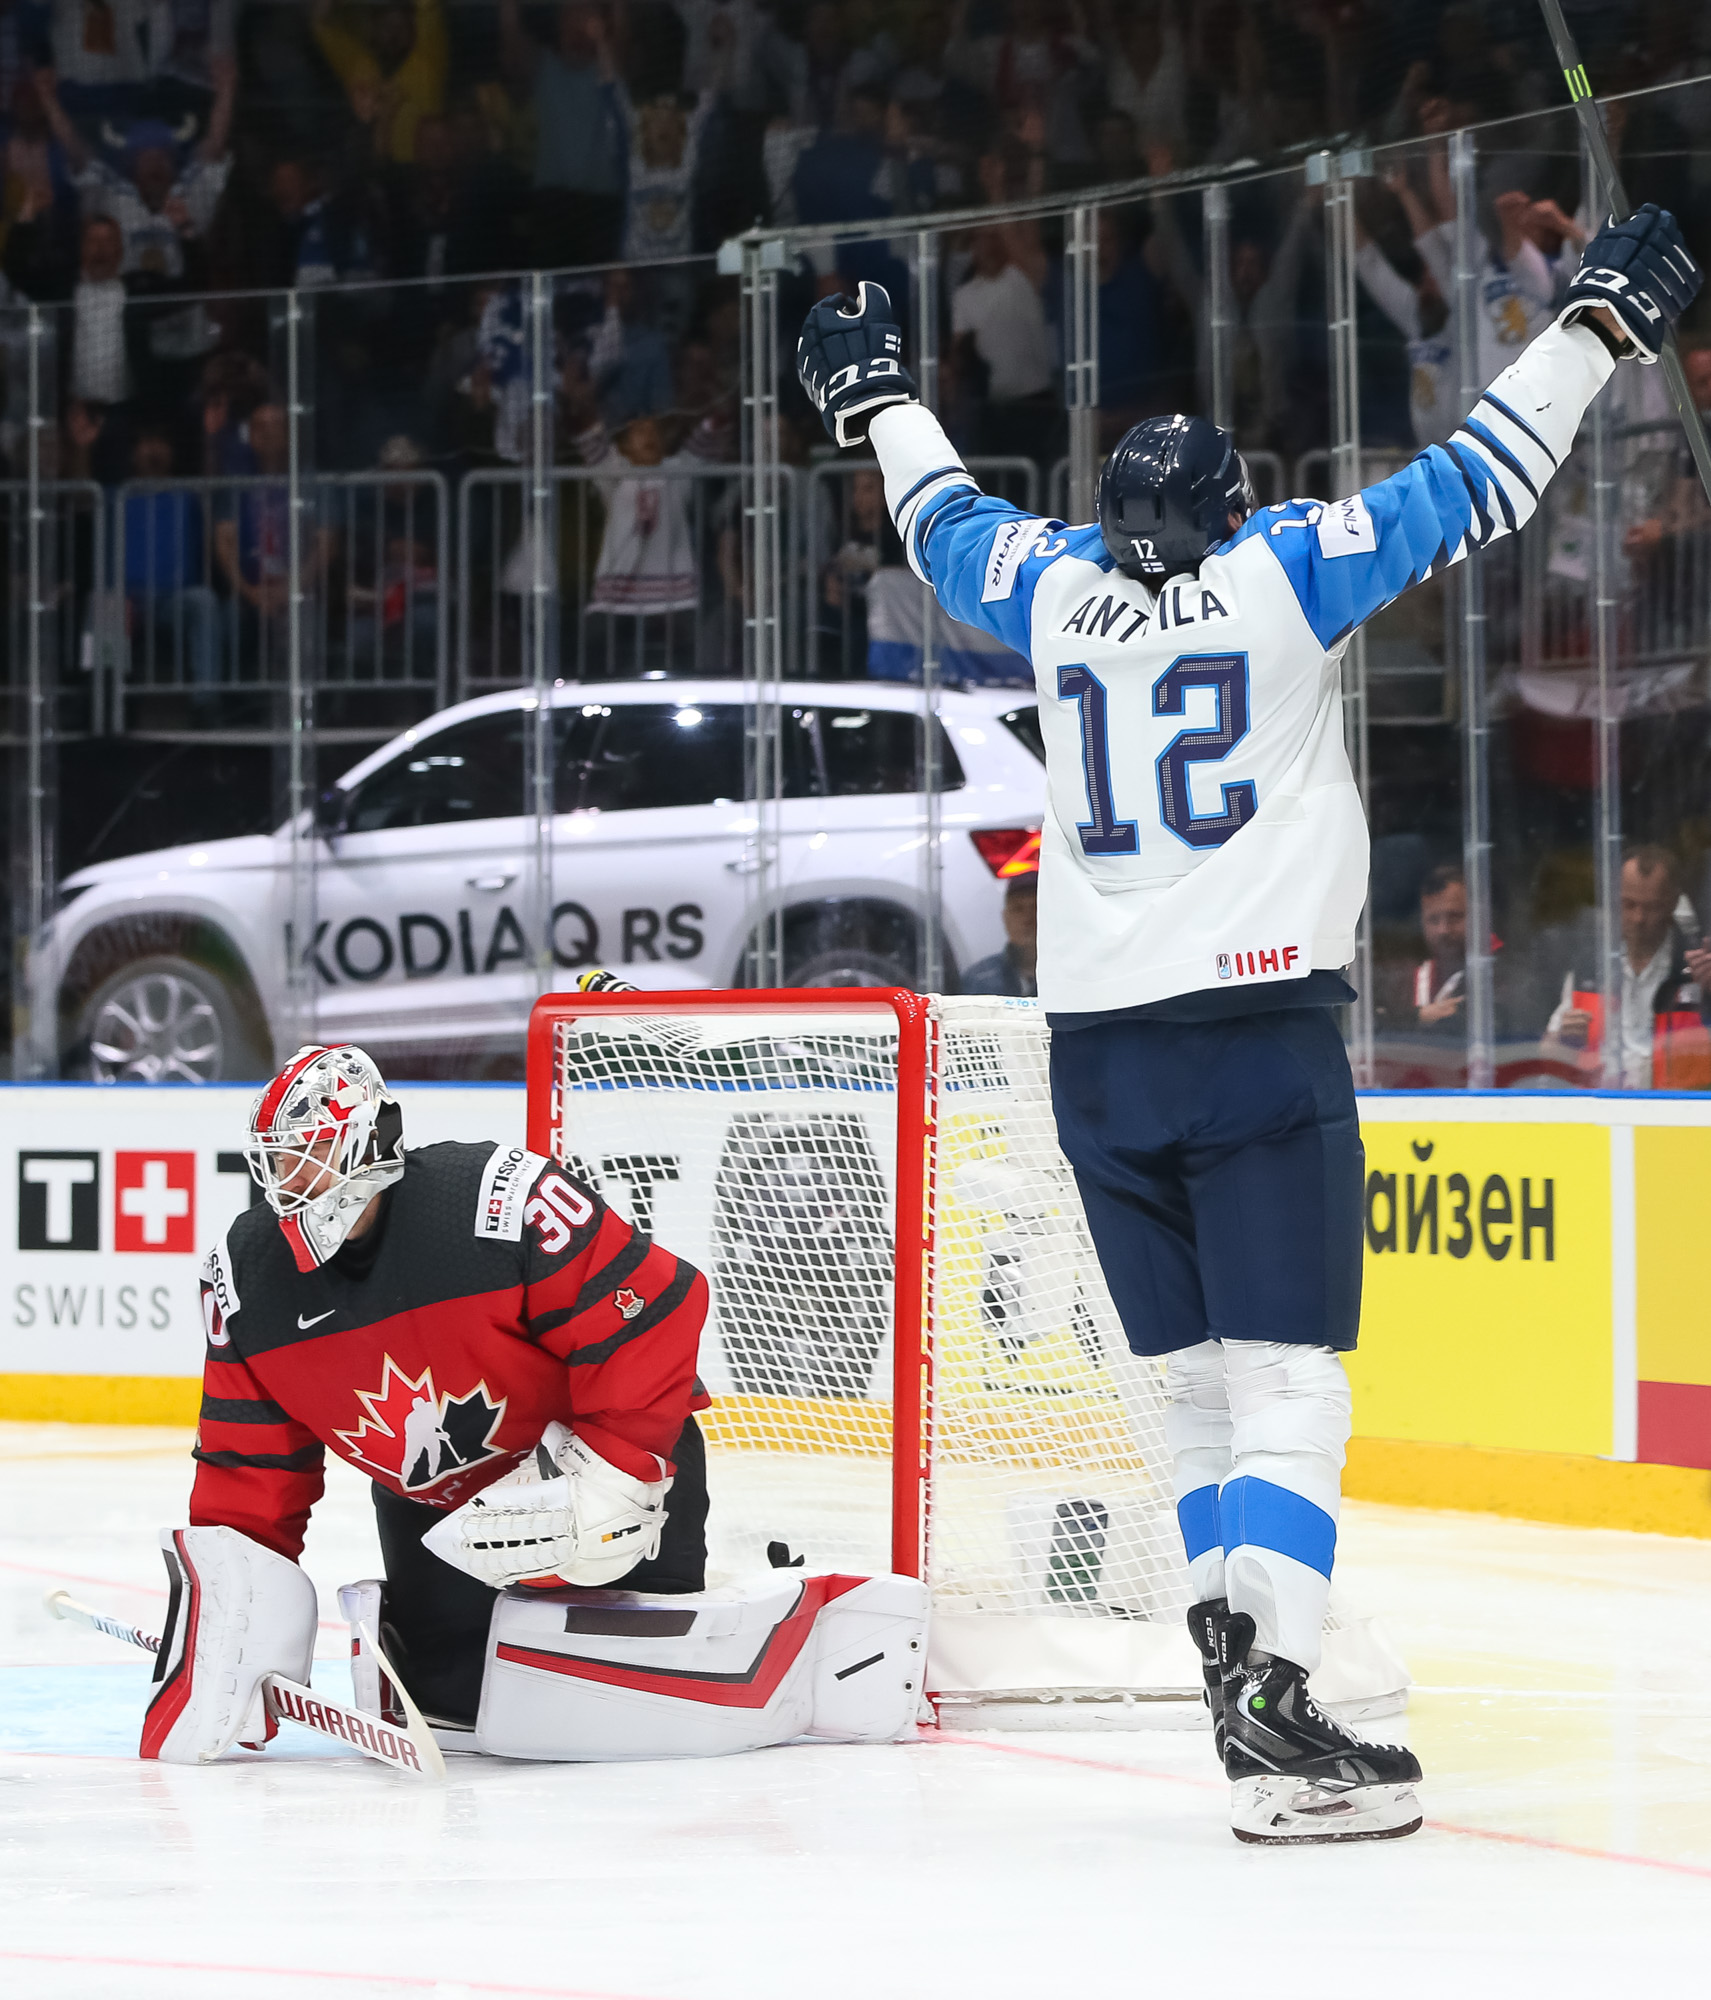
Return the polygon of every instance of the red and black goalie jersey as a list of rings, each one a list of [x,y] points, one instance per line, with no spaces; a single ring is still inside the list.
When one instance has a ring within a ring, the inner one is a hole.
[[[300,1554],[309,1513],[322,1491],[326,1447],[394,1492],[448,1511],[512,1468],[537,1444],[548,1421],[565,1422],[607,1461],[642,1480],[659,1478],[691,1411],[708,1403],[696,1380],[697,1346],[709,1299],[701,1273],[639,1233],[578,1182],[539,1155],[491,1144],[442,1143],[410,1152],[403,1178],[383,1195],[380,1221],[321,1268],[300,1273],[272,1209],[256,1204],[239,1217],[205,1263],[201,1288],[207,1343],[191,1525],[228,1525],[293,1559]]]

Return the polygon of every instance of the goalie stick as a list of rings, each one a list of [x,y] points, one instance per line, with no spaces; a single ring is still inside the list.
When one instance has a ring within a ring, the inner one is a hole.
[[[1611,204],[1613,220],[1622,221],[1632,212],[1576,42],[1566,22],[1559,0],[1540,0],[1543,15],[1588,151]],[[1686,380],[1673,327],[1667,329],[1658,360],[1705,492],[1711,499],[1711,442]]]
[[[289,1720],[331,1740],[342,1743],[405,1775],[440,1780],[445,1774],[442,1755],[418,1709],[391,1668],[373,1633],[364,1625],[357,1628],[398,1693],[407,1719],[403,1728],[334,1701],[277,1672],[265,1675],[262,1682],[268,1711],[276,1720]],[[79,1603],[62,1589],[46,1594],[43,1605],[52,1617],[79,1623],[151,1653],[159,1653],[161,1639]]]

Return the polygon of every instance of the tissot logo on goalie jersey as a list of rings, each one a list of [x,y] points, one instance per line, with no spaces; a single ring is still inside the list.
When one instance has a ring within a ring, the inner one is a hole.
[[[524,1217],[524,1198],[539,1172],[549,1163],[545,1157],[519,1148],[496,1147],[482,1175],[474,1224],[474,1234],[483,1241],[520,1242]]]
[[[365,1414],[354,1430],[333,1432],[352,1459],[388,1476],[407,1494],[432,1487],[454,1474],[503,1453],[493,1442],[503,1421],[507,1398],[494,1398],[483,1380],[461,1395],[439,1394],[430,1367],[412,1379],[387,1355],[379,1389],[355,1392]]]

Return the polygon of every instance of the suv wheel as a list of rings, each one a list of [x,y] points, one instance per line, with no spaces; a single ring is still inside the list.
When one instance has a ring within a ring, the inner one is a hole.
[[[265,1065],[253,1049],[233,997],[215,973],[188,960],[164,955],[133,961],[109,977],[90,996],[80,1011],[77,1040],[86,1076],[97,1082],[209,1082],[260,1075]]]
[[[810,988],[831,987],[914,987],[913,968],[893,956],[867,949],[853,947],[823,951],[793,967],[788,980],[791,985]]]

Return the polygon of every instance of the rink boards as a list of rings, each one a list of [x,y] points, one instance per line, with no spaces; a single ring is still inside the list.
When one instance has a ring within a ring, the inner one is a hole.
[[[1711,1323],[1703,1309],[1703,1192],[1711,1183],[1711,1102],[1690,1095],[1378,1093],[1361,1100],[1367,1157],[1365,1305],[1361,1349],[1352,1359],[1357,1431],[1350,1486],[1379,1497],[1481,1506],[1493,1479],[1520,1492],[1542,1476],[1502,1457],[1523,1452],[1553,1463],[1556,1488],[1578,1466],[1711,1467]],[[0,1161],[0,1417],[190,1421],[201,1351],[199,1258],[253,1195],[238,1152],[252,1087],[126,1089],[18,1084],[0,1089],[8,1159]],[[525,1094],[515,1085],[400,1085],[412,1144],[448,1138],[521,1140]],[[1711,1534],[1711,1507],[1692,1486],[1651,1481],[1648,1526]],[[1606,1516],[1513,1505],[1500,1510],[1577,1519]],[[1455,1497],[1471,1466],[1484,1468],[1464,1501]]]

